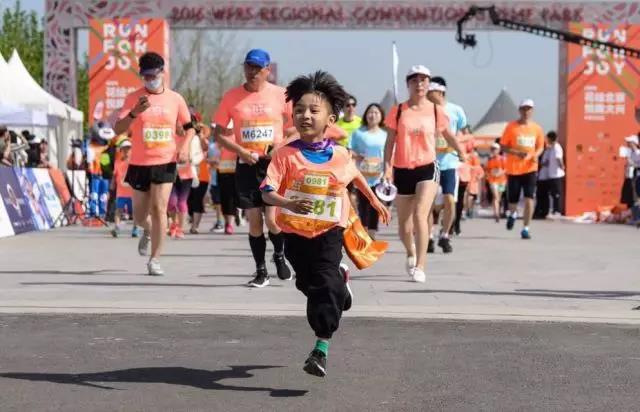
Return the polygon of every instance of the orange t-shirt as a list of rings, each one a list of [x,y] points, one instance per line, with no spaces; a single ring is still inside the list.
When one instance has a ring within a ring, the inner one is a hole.
[[[541,127],[535,122],[530,122],[526,125],[522,125],[517,121],[512,121],[506,127],[500,142],[502,146],[528,153],[533,153],[544,148],[544,133]],[[505,170],[507,175],[521,175],[538,171],[538,159],[535,157],[529,160],[525,160],[515,155],[507,153],[506,156]]]
[[[475,154],[472,154],[468,162],[470,170],[470,178],[468,186],[469,193],[477,195],[480,189],[480,181],[484,175],[484,171],[481,165],[479,157]]]
[[[212,121],[216,124],[225,127],[233,120],[234,134],[237,143],[248,150],[259,155],[263,155],[267,153],[269,146],[274,147],[283,141],[284,130],[292,121],[292,105],[286,102],[285,89],[268,82],[260,92],[249,92],[242,86],[231,89],[223,97]]]
[[[288,145],[282,147],[276,151],[269,166],[263,186],[268,185],[286,198],[305,198],[313,201],[314,209],[312,213],[305,215],[295,213],[286,209],[278,208],[276,220],[280,228],[287,233],[294,233],[307,238],[314,238],[337,226],[346,228],[351,204],[348,197],[346,187],[360,173],[352,160],[348,150],[341,146],[334,146],[332,158],[327,162],[320,164],[312,163],[306,159],[299,149]]]
[[[221,174],[233,174],[236,170],[237,154],[225,148],[222,148],[217,170]]]
[[[133,194],[133,190],[129,184],[125,182],[125,178],[128,170],[129,162],[121,159],[119,155],[115,162],[114,167],[114,172],[113,177],[116,183],[116,198],[132,198]]]
[[[506,184],[507,178],[505,172],[505,160],[503,156],[499,155],[490,158],[487,163],[485,167],[486,170],[487,182],[491,184]]]
[[[407,103],[402,103],[402,110],[398,125],[396,121],[398,106],[394,106],[386,118],[386,123],[388,128],[396,131],[396,143],[393,163],[393,167],[412,169],[435,162],[436,158],[435,140],[436,132],[436,115],[437,121],[438,133],[442,133],[449,128],[449,120],[442,107],[435,105],[429,101],[425,106],[419,109],[410,108]]]
[[[133,120],[130,127],[132,133],[131,140],[132,144],[130,164],[144,166],[165,164],[175,162],[177,157],[176,132],[177,126],[181,126],[191,121],[189,109],[183,97],[178,93],[167,88],[160,94],[149,93],[144,87],[129,94],[125,99],[124,104],[119,113],[119,119],[125,118],[136,105],[140,97],[146,95],[151,106]]]
[[[207,160],[205,159],[199,164],[198,171],[198,179],[201,183],[204,182],[208,182],[210,181],[211,173],[211,168]]]

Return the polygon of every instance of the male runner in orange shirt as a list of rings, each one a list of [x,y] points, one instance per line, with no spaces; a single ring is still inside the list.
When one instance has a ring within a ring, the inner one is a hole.
[[[507,126],[500,141],[501,146],[506,156],[505,170],[507,175],[507,188],[509,204],[509,210],[506,229],[512,230],[517,216],[517,207],[522,191],[525,199],[525,207],[523,216],[524,226],[521,232],[522,239],[530,239],[529,226],[532,217],[534,206],[534,198],[537,178],[538,160],[544,149],[544,133],[541,127],[532,120],[534,101],[526,98],[519,106],[520,116],[518,120],[510,122]]]

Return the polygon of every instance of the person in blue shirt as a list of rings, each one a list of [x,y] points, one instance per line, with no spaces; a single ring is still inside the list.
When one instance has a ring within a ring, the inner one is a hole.
[[[384,120],[385,114],[383,109],[378,103],[371,103],[366,109],[362,118],[362,127],[354,131],[350,140],[349,147],[360,171],[366,179],[368,184],[375,193],[375,186],[381,182],[384,172],[384,151],[387,138],[387,132],[384,128]],[[373,208],[364,195],[359,191],[357,192],[358,200],[357,204],[359,215],[363,225],[368,231],[371,236],[374,240],[378,227],[379,215],[375,208]]]
[[[458,196],[459,180],[457,171],[459,164],[458,153],[448,145],[447,141],[441,136],[436,136],[437,161],[440,172],[440,184],[442,189],[444,204],[444,214],[438,244],[442,249],[444,253],[451,253],[453,249],[450,242],[449,235],[455,219],[455,207]],[[446,100],[446,82],[443,77],[435,76],[431,80],[427,96],[429,100],[438,105],[443,106],[450,122],[450,132],[458,137],[468,125],[467,118],[463,108]],[[434,241],[430,239],[427,252],[433,253],[435,248]],[[435,233],[430,229],[431,236]],[[432,216],[429,222],[432,226]]]

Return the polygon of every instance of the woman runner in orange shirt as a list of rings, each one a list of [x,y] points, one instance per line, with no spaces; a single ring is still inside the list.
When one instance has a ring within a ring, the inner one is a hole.
[[[396,200],[399,222],[399,234],[407,253],[406,268],[408,273],[417,282],[425,282],[426,255],[429,238],[428,218],[437,193],[439,177],[436,160],[435,140],[436,132],[440,133],[451,147],[457,151],[462,161],[464,161],[464,153],[455,137],[449,130],[449,120],[442,107],[435,105],[427,99],[426,95],[431,75],[429,68],[419,65],[411,68],[406,77],[409,94],[408,101],[392,108],[387,118],[388,136],[385,149],[385,180],[394,182],[398,190]]]

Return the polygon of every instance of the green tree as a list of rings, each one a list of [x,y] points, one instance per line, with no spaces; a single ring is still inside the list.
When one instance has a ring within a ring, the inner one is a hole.
[[[77,89],[77,98],[78,110],[82,111],[84,115],[84,123],[85,127],[88,127],[89,99],[89,77],[88,54],[85,53],[82,60],[78,62],[76,71]]]
[[[16,0],[13,8],[6,8],[2,13],[2,17],[0,21],[0,52],[5,59],[9,59],[13,50],[17,50],[25,66],[34,79],[40,84],[43,85],[44,45],[44,34],[42,26],[42,21],[38,17],[35,11],[28,12],[22,9],[20,0]]]

